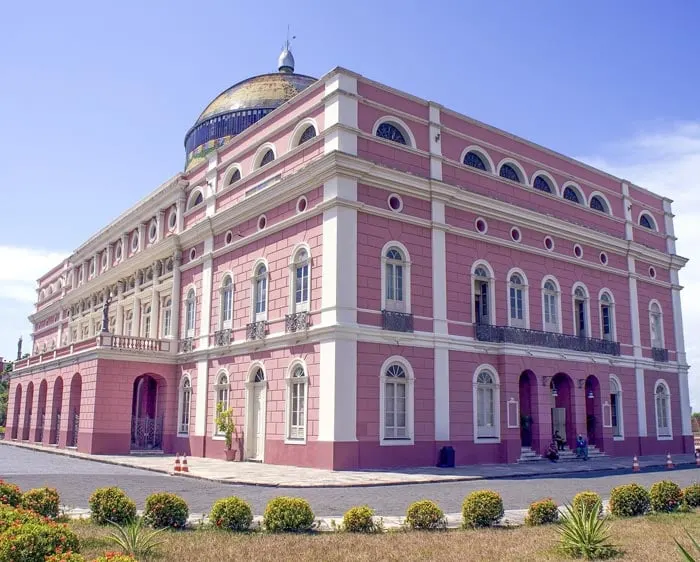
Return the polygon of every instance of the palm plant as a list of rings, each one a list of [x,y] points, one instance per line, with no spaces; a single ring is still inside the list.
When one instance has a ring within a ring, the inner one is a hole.
[[[678,540],[674,538],[676,544],[681,553],[682,558],[684,562],[695,562],[695,559]],[[690,534],[686,528],[685,532],[694,547],[696,551],[700,552],[700,546],[698,543]]]
[[[567,505],[565,513],[561,515],[561,523],[557,530],[560,536],[561,547],[567,554],[577,557],[582,557],[588,560],[593,560],[611,557],[617,552],[615,546],[610,543],[610,527],[607,521],[607,516],[599,519],[600,507],[600,501],[593,506],[581,505],[579,509],[575,509]]]
[[[137,517],[124,525],[120,525],[110,522],[116,529],[107,538],[121,549],[123,553],[131,556],[139,560],[148,560],[153,556],[158,546],[165,541],[155,539],[165,529],[160,529],[153,531],[144,526],[142,518]]]

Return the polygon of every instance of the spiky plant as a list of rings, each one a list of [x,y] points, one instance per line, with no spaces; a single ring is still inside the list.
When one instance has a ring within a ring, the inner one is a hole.
[[[137,517],[122,525],[110,522],[116,529],[107,538],[122,550],[123,553],[131,556],[139,560],[148,560],[154,555],[157,549],[164,541],[157,540],[157,536],[165,529],[151,530],[144,526],[142,518]]]
[[[674,538],[676,544],[681,553],[682,558],[684,562],[695,562],[696,560],[688,551],[678,540]],[[697,552],[700,552],[700,546],[698,543],[690,534],[686,528],[685,532]]]
[[[561,522],[557,530],[560,536],[561,547],[566,553],[575,557],[582,557],[588,560],[608,558],[617,553],[616,547],[610,543],[610,527],[607,521],[607,517],[599,518],[601,506],[598,502],[592,506],[581,504],[577,510],[567,504],[565,513],[561,515]]]

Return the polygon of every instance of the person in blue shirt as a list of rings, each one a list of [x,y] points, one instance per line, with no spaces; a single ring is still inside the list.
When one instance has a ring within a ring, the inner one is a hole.
[[[587,441],[580,433],[576,440],[576,454],[578,458],[583,458],[584,462],[588,460],[588,446]]]

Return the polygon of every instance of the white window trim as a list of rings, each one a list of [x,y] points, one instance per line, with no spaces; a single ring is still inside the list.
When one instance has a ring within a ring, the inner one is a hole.
[[[191,425],[192,413],[192,400],[193,392],[192,381],[189,373],[184,373],[180,382],[178,394],[178,407],[177,430],[177,436],[189,436],[190,432],[189,429]],[[184,405],[184,387],[185,381],[189,381],[190,385],[190,397],[188,421],[188,430],[185,432],[181,430],[182,426],[182,418],[184,413],[183,409]]]
[[[529,283],[526,275],[520,268],[512,268],[508,273],[506,279],[507,292],[506,296],[507,308],[507,314],[508,326],[513,326],[511,315],[511,301],[510,290],[512,286],[510,280],[513,274],[518,274],[523,280],[523,284],[518,286],[522,290],[523,296],[523,326],[514,326],[517,327],[521,327],[526,329],[530,329],[529,291]]]
[[[515,170],[519,177],[519,184],[525,186],[529,186],[528,177],[520,163],[510,157],[506,157],[501,160],[498,165],[496,170],[497,170],[495,175],[501,180],[510,182],[512,185],[512,181],[502,177],[500,175],[501,168],[506,164],[510,166]]]
[[[278,154],[274,144],[270,142],[266,142],[257,149],[254,156],[252,166],[252,171],[256,171],[262,167],[261,163],[264,156],[268,150],[272,150],[274,157],[273,162],[277,160]]]
[[[240,175],[239,183],[243,178],[243,171],[242,166],[238,163],[234,163],[229,165],[225,172],[223,177],[222,186],[221,190],[224,190],[236,184],[230,184],[231,177],[233,176],[237,169]]]
[[[581,206],[587,206],[588,200],[580,186],[576,182],[570,181],[566,181],[561,187],[561,198],[565,201],[572,204],[577,204]],[[575,203],[564,198],[564,193],[567,187],[571,187],[576,193],[580,203]]]
[[[151,320],[152,308],[150,301],[142,304],[141,319],[140,323],[141,337],[144,338],[152,338],[151,333],[153,332],[153,328]],[[147,333],[147,323],[149,324],[148,327],[149,329]]]
[[[670,388],[667,382],[663,379],[659,379],[654,383],[653,390],[653,394],[655,414],[656,438],[660,441],[673,440],[673,427],[672,418],[671,397]],[[659,415],[658,406],[656,398],[656,391],[659,385],[663,385],[665,388],[667,396],[667,405],[668,427],[669,435],[661,435],[659,432]]]
[[[382,247],[381,260],[381,310],[394,310],[392,309],[387,309],[386,282],[386,269],[387,261],[386,254],[390,248],[395,247],[400,250],[404,258],[403,265],[403,294],[404,310],[399,312],[410,314],[411,312],[411,266],[410,255],[405,245],[397,241],[390,241]]]
[[[263,426],[261,430],[263,435],[263,441],[266,442],[266,425],[267,393],[268,379],[266,370],[264,364],[260,361],[254,361],[250,366],[247,374],[245,386],[245,408],[244,431],[244,458],[250,458],[250,448],[251,438],[255,437],[248,435],[253,424],[252,422],[254,393],[255,386],[263,386],[265,394],[265,399],[263,403],[263,413],[262,411]],[[262,369],[264,378],[263,382],[254,382],[254,377],[258,368]],[[264,462],[265,447],[263,447],[259,460]]]
[[[301,312],[307,312],[311,310],[312,286],[312,256],[310,246],[304,242],[295,245],[291,254],[289,262],[289,276],[290,274],[289,290],[288,309],[290,314]],[[308,278],[308,282],[307,301],[297,304],[296,301],[296,271],[297,267],[296,256],[300,250],[305,250],[307,254]]]
[[[605,208],[604,214],[609,216],[613,216],[612,209],[609,201],[607,197],[602,193],[598,191],[594,191],[590,193],[587,203],[588,208],[592,210],[590,205],[593,198],[597,197],[602,200]]]
[[[577,335],[577,325],[578,321],[576,307],[576,290],[579,286],[583,289],[585,296],[584,305],[585,317],[585,337],[591,338],[591,327],[590,304],[590,294],[586,286],[580,282],[576,282],[572,287],[571,297],[572,307],[572,313],[573,335]]]
[[[473,407],[473,442],[477,444],[501,443],[501,420],[500,387],[500,379],[497,371],[491,364],[482,364],[478,366],[473,375],[473,389],[472,393]],[[477,380],[478,376],[482,371],[486,371],[495,379],[494,388],[494,415],[495,435],[481,437],[477,435],[478,429],[478,387]]]
[[[659,232],[658,224],[654,216],[649,212],[643,209],[638,215],[636,226],[644,230],[654,232]],[[651,224],[653,228],[651,230],[641,226],[640,222],[643,215],[644,215],[649,219]]]
[[[488,152],[480,146],[476,145],[470,145],[465,148],[461,153],[459,161],[460,165],[465,166],[464,161],[465,157],[469,152],[473,152],[480,157],[488,169],[484,172],[475,168],[471,168],[483,173],[494,174],[496,169],[492,160]]]
[[[392,143],[392,144],[402,146],[400,144],[381,138],[377,136],[377,130],[382,123],[386,122],[395,127],[401,132],[407,142],[407,146],[413,149],[417,148],[415,137],[410,127],[401,119],[392,115],[385,115],[378,119],[374,124],[372,128],[372,137],[381,141]]]
[[[558,197],[562,195],[558,184],[554,177],[548,172],[544,170],[540,169],[531,174],[529,185],[534,186],[535,179],[539,176],[543,176],[548,182],[552,191],[549,195]]]
[[[556,332],[549,332],[552,333],[562,333],[562,321],[561,292],[560,285],[556,277],[549,275],[551,276],[546,276],[542,279],[541,288],[542,321],[542,327],[543,331],[549,331],[546,323],[545,322],[545,295],[546,297],[545,289],[545,285],[549,280],[555,285],[555,301],[557,309],[557,328]]]
[[[162,337],[172,337],[173,334],[172,317],[173,319],[172,312],[173,301],[171,296],[166,296],[163,300],[162,308],[161,313],[161,324],[160,328]],[[170,316],[169,320],[166,324],[166,316],[168,313],[168,311]],[[170,327],[167,334],[166,332],[166,326]],[[167,305],[168,301],[170,301],[170,305]]]
[[[599,313],[599,328],[600,338],[604,340],[603,325],[603,321],[602,308],[603,304],[602,297],[605,292],[610,296],[610,301],[608,305],[610,309],[611,333],[612,341],[617,343],[617,331],[616,312],[615,299],[612,291],[607,288],[604,288],[599,291],[598,299]]]
[[[379,409],[380,446],[409,446],[414,445],[415,440],[414,427],[414,373],[412,367],[408,361],[401,356],[395,355],[385,360],[381,367],[379,375],[380,388],[379,397],[380,408]],[[386,370],[393,364],[399,364],[404,370],[406,374],[406,430],[408,434],[408,438],[404,439],[385,439],[385,383],[391,380],[385,374]]]
[[[185,292],[185,310],[184,319],[185,337],[191,338],[195,336],[196,327],[197,311],[197,298],[196,287],[190,285]],[[188,319],[188,308],[190,300],[189,295],[192,290],[193,294],[193,298],[192,300],[193,304],[192,327],[190,328],[187,327]]]
[[[251,322],[268,321],[269,303],[270,281],[270,272],[269,265],[266,259],[260,257],[254,264],[252,272],[251,285]],[[257,276],[256,272],[261,264],[265,266],[266,273],[265,296],[265,308],[264,312],[256,313],[257,296],[256,292]]]
[[[217,407],[219,402],[219,394],[220,390],[226,390],[226,398],[227,396],[226,405],[228,409],[231,405],[231,385],[230,383],[231,379],[227,369],[220,369],[217,373],[215,380],[214,389],[213,421],[213,431],[212,438],[216,440],[221,440],[225,439],[225,435],[219,432],[216,422]],[[224,376],[227,382],[223,384],[221,381]]]
[[[306,363],[303,359],[294,359],[291,363],[287,371],[286,381],[285,418],[285,444],[296,445],[306,445],[308,437],[308,404],[309,376]],[[304,438],[294,438],[290,437],[291,427],[292,405],[292,392],[294,384],[304,384]],[[294,370],[300,366],[304,369],[305,377],[292,378]]]
[[[233,273],[227,270],[222,277],[221,285],[219,291],[219,301],[220,305],[219,318],[219,329],[231,329],[233,324],[234,300],[235,289]],[[224,318],[224,297],[225,287],[224,283],[228,277],[231,281],[230,289],[231,288],[230,319],[225,321]]]
[[[188,197],[185,209],[187,213],[188,212],[197,208],[205,204],[205,194],[203,189],[204,188],[200,186],[192,190],[189,197]],[[202,202],[195,205],[194,203],[197,197],[197,193],[202,195]]]
[[[288,150],[290,152],[299,147],[299,142],[304,131],[311,125],[314,129],[317,138],[319,135],[319,128],[314,118],[304,118],[297,124],[293,130],[289,143]]]
[[[652,329],[651,327],[653,322],[653,313],[652,309],[653,305],[657,305],[659,310],[660,328],[661,345],[661,349],[666,349],[665,340],[664,319],[663,310],[660,304],[657,299],[652,299],[649,303],[648,309],[649,325],[649,330],[650,344],[652,348],[656,347],[654,345]]]
[[[470,287],[471,301],[470,305],[471,309],[471,323],[475,325],[477,320],[476,315],[475,299],[476,295],[474,290],[476,281],[483,279],[476,276],[474,271],[480,266],[485,268],[488,274],[489,292],[489,325],[497,325],[496,317],[495,296],[495,281],[493,269],[487,261],[483,260],[477,260],[472,264],[471,273],[471,283]]]
[[[619,390],[617,394],[618,410],[618,424],[620,435],[616,436],[613,432],[613,441],[625,441],[624,411],[623,400],[623,388],[619,379],[616,375],[611,374],[608,379],[616,383]],[[611,416],[612,414],[612,403],[611,405]],[[612,395],[612,392],[608,393]],[[612,384],[610,384],[611,388]]]

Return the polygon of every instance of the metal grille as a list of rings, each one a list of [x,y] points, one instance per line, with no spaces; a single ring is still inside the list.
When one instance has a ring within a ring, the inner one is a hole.
[[[387,330],[403,332],[413,332],[413,314],[384,310],[382,310],[383,329]]]
[[[246,327],[246,336],[247,340],[253,340],[264,339],[267,333],[268,321],[259,321],[257,322],[248,323]]]
[[[308,312],[297,312],[299,313],[289,314],[285,316],[285,328],[286,332],[295,332],[305,330],[309,327],[309,319]]]
[[[669,357],[668,350],[663,348],[652,348],[652,357],[654,361],[659,362],[669,362]]]
[[[73,416],[71,428],[68,441],[67,446],[73,447],[77,447],[78,443],[79,427],[79,420],[80,418],[78,413],[75,413]]]
[[[58,411],[55,416],[55,424],[51,441],[51,444],[58,444],[59,440],[61,423],[61,415]]]
[[[232,331],[229,327],[229,329],[225,329],[221,330],[215,332],[214,337],[214,341],[216,346],[222,346],[229,345],[232,340]]]
[[[403,134],[399,129],[390,123],[385,122],[380,124],[376,132],[376,136],[388,140],[399,143],[399,144],[406,145],[407,143]]]
[[[486,171],[486,167],[485,164],[480,156],[473,152],[468,152],[465,157],[463,163],[468,166],[484,171]]]
[[[146,450],[161,449],[162,445],[163,423],[163,416],[154,418],[144,417],[132,417],[131,440],[131,450]]]
[[[185,338],[180,341],[180,348],[182,352],[189,352],[193,351],[194,347],[194,338]]]

